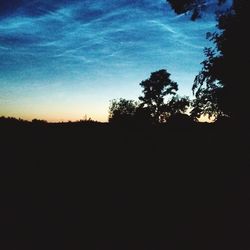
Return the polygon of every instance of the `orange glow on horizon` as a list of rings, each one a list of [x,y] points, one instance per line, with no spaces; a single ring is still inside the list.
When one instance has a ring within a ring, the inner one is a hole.
[[[104,114],[100,115],[97,114],[92,116],[90,115],[85,115],[79,116],[72,114],[74,115],[67,115],[63,116],[50,114],[51,115],[31,115],[15,113],[0,113],[0,118],[1,116],[8,117],[12,117],[18,119],[20,119],[19,118],[24,120],[31,121],[34,119],[45,120],[52,123],[55,122],[74,122],[82,120],[86,120],[90,119],[94,121],[103,122],[107,122],[108,120],[108,114]]]

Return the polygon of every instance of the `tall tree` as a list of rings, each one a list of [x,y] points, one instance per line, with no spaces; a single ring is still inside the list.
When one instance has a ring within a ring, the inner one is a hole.
[[[194,105],[193,115],[198,116],[204,114],[217,116],[225,115],[235,119],[245,121],[249,119],[250,113],[248,101],[250,90],[249,76],[250,56],[250,40],[248,23],[250,7],[250,0],[234,0],[230,9],[221,13],[217,17],[219,31],[207,36],[214,44],[214,48],[205,48],[205,54],[206,58],[202,63],[202,69],[196,78],[193,86],[193,90],[196,97]],[[189,4],[190,11],[202,1],[198,0],[192,1],[185,0],[181,1],[180,10],[169,0],[176,12],[186,12],[185,4]],[[204,5],[208,2],[203,0]],[[221,3],[226,1],[217,1]]]
[[[164,100],[165,96],[170,95],[175,95],[177,90],[178,90],[178,86],[176,82],[172,81],[170,78],[170,73],[169,73],[164,69],[151,73],[151,77],[141,82],[140,85],[142,86],[144,95],[139,97],[139,99],[142,103],[141,104],[142,107],[145,107],[149,109],[152,117],[155,123],[156,122],[157,123],[161,121],[161,115],[162,117],[165,111],[165,105]]]
[[[250,50],[249,46],[250,42],[248,25],[248,17],[250,9],[250,3],[246,0],[237,1],[235,0],[230,10],[222,14],[218,18],[218,27],[220,31],[211,35],[210,38],[215,44],[215,48],[205,49],[206,58],[201,71],[195,79],[193,89],[197,99],[196,104],[201,106],[203,111],[204,112],[211,114],[213,110],[217,116],[224,115],[228,116],[237,120],[246,120],[250,115],[249,106],[248,102],[250,89],[249,77],[250,57]]]

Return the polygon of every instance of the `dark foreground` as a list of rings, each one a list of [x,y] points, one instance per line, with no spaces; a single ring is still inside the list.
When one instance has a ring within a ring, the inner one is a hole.
[[[0,126],[1,146],[1,187],[0,191],[1,215],[0,248],[5,250],[24,249],[70,249],[120,250],[195,249],[203,250],[210,249],[250,249],[250,207],[249,134],[246,129],[232,126],[206,125],[183,127],[170,126],[155,128],[116,128],[105,125],[81,125],[26,125]]]

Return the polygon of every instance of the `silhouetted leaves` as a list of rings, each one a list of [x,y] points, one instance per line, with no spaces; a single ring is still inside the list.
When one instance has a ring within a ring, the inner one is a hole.
[[[248,24],[247,26],[250,7],[250,2],[245,0],[241,1],[235,0],[231,9],[224,13],[218,16],[218,26],[220,32],[209,34],[209,39],[214,42],[215,46],[214,48],[208,48],[204,50],[206,60],[202,62],[202,70],[196,78],[193,87],[196,99],[194,102],[194,108],[193,113],[199,114],[198,116],[202,114],[214,115],[216,117],[223,115],[229,116],[237,120],[247,120],[250,114],[247,100],[249,97],[250,87],[248,83],[249,73],[249,66],[250,50],[249,46],[250,42]]]
[[[164,116],[165,110],[165,105],[164,100],[165,96],[170,95],[175,95],[177,90],[178,90],[178,86],[176,82],[172,81],[170,78],[170,73],[163,69],[158,71],[151,73],[151,77],[141,82],[140,84],[143,88],[143,92],[144,96],[139,97],[139,99],[142,103],[141,104],[142,107],[146,107],[150,110],[152,118],[153,118],[156,123],[160,122],[162,120],[162,116]]]
[[[218,27],[220,31],[213,33],[208,33],[207,38],[215,44],[214,48],[206,48],[204,51],[206,58],[202,63],[202,69],[194,81],[193,90],[196,98],[193,103],[192,117],[197,117],[204,115],[214,116],[216,118],[223,116],[227,116],[244,123],[249,119],[250,115],[248,102],[250,89],[248,82],[249,74],[249,66],[250,50],[249,46],[250,42],[249,29],[248,24],[249,20],[250,2],[247,0],[233,0],[231,8],[222,10],[217,13]],[[202,9],[209,5],[210,2],[205,0],[167,0],[170,4],[177,14],[185,13],[191,11],[193,12],[192,19],[194,20],[201,15]],[[228,0],[217,0],[218,7]]]
[[[131,123],[134,118],[138,105],[135,101],[131,100],[128,100],[121,98],[118,100],[112,100],[109,109],[109,122],[118,124],[121,123]]]
[[[191,15],[191,20],[196,20],[196,19],[201,17],[202,11],[204,11],[211,2],[212,1],[202,0],[167,0],[167,2],[169,2],[171,6],[177,14],[180,14],[189,12],[193,13]],[[226,2],[228,0],[215,0],[219,6]]]
[[[182,114],[186,113],[186,112],[190,105],[190,101],[188,97],[181,97],[177,95],[173,97],[172,98],[166,105],[166,112],[171,116],[179,113]]]

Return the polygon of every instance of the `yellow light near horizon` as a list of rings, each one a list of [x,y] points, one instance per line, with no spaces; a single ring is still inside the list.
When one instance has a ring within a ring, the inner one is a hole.
[[[50,108],[38,107],[40,108],[21,109],[23,108],[13,110],[8,109],[0,110],[0,116],[19,118],[22,119],[30,121],[34,119],[47,120],[45,121],[52,122],[64,122],[73,121],[71,122],[82,120],[89,119],[102,122],[107,122],[108,120],[108,111],[103,108],[103,110],[94,110],[96,109],[91,110],[86,108],[85,109],[77,108],[79,109],[73,108],[72,110],[66,109],[62,111],[61,108],[52,107]],[[85,111],[88,110],[88,112]]]
[[[214,122],[215,117],[214,116],[210,118],[209,119],[208,115],[204,115],[206,116],[202,115],[198,120],[200,122],[206,122],[210,123]]]

